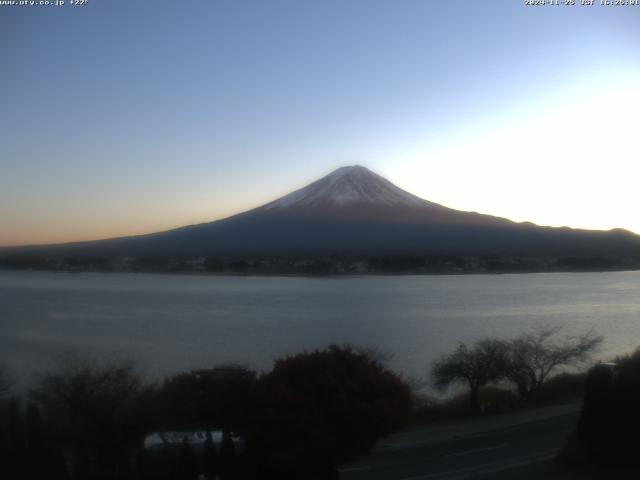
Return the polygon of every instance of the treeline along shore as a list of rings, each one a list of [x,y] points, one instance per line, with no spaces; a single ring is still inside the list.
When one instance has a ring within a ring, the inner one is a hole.
[[[587,272],[640,270],[640,256],[511,256],[489,255],[474,256],[452,255],[351,255],[339,254],[316,256],[201,256],[197,257],[148,255],[131,257],[87,256],[50,256],[23,254],[8,254],[0,257],[0,268],[7,269],[73,272],[151,272],[276,275],[351,275],[374,274],[453,274],[563,272]]]

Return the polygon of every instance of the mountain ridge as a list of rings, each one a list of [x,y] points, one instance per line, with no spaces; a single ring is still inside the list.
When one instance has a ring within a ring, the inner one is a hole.
[[[19,253],[50,255],[104,255],[108,256],[173,255],[193,256],[198,255],[278,255],[343,253],[378,254],[548,255],[602,255],[610,253],[640,256],[640,236],[621,230],[604,231],[545,227],[529,223],[517,223],[507,219],[479,213],[460,211],[423,199],[403,190],[379,175],[362,166],[356,165],[340,168],[309,184],[273,201],[244,212],[218,220],[155,233],[101,240],[41,246],[8,247],[0,249],[0,255]]]

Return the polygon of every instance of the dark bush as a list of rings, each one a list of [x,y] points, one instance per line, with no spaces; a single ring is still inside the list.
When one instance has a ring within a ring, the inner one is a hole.
[[[582,399],[584,393],[586,377],[586,373],[562,373],[548,379],[544,384],[540,386],[532,400],[537,404],[542,405],[574,401]]]
[[[255,372],[242,366],[229,365],[203,370],[198,370],[173,376],[165,381],[159,393],[158,400],[160,410],[158,430],[185,430],[204,427],[218,429],[226,428],[236,432],[244,433],[257,421],[257,417],[261,415],[262,391]]]
[[[637,452],[637,436],[640,429],[640,371],[640,350],[620,360],[615,364],[598,364],[590,370],[586,380],[584,401],[577,432],[579,440],[583,443],[588,459],[594,461],[617,466],[638,466],[640,463]]]
[[[378,439],[397,429],[406,422],[411,411],[412,397],[409,387],[399,377],[370,356],[349,346],[343,347],[332,345],[328,349],[295,355],[277,361],[272,372],[262,378],[268,404],[266,418],[255,435],[265,468],[278,473],[279,478],[332,478],[337,466],[369,451]]]

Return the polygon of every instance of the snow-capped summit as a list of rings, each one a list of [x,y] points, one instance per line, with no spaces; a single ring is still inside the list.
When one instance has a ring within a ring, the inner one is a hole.
[[[386,179],[364,167],[358,165],[342,167],[301,189],[295,191],[262,207],[266,210],[272,210],[305,208],[322,209],[326,208],[363,206],[376,207],[399,207],[445,209],[440,205],[422,199],[399,188]]]

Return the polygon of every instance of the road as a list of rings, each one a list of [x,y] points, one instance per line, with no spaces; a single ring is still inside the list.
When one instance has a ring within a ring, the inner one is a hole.
[[[340,480],[426,480],[481,479],[504,479],[515,478],[519,480],[544,478],[548,480],[566,477],[559,472],[551,461],[575,427],[578,416],[577,411],[563,415],[467,436],[463,438],[407,447],[402,449],[378,450],[360,461],[340,469]]]

